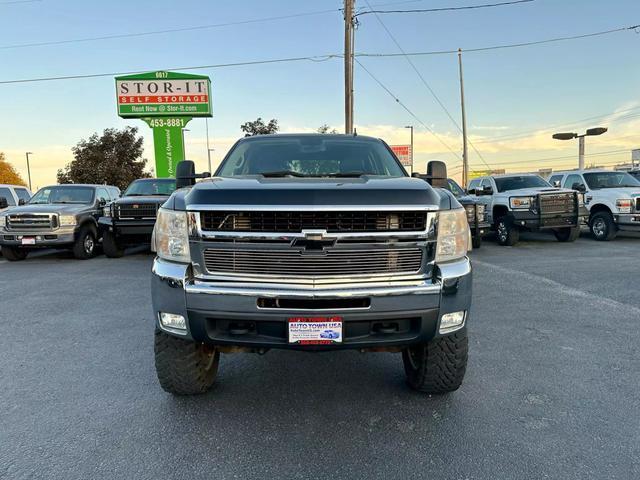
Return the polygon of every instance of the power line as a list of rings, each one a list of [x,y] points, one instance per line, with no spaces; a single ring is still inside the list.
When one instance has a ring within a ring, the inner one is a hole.
[[[395,37],[387,27],[378,14],[374,12],[376,18],[398,49],[404,54],[405,58],[420,79],[423,84],[446,114],[451,121],[462,134],[462,129],[453,117],[447,108],[421,73],[410,58],[405,53],[402,47]],[[471,141],[467,139],[468,142],[482,161],[486,164],[487,168],[491,168],[482,155]],[[369,0],[365,0],[370,9],[371,8]]]
[[[412,13],[428,13],[448,11],[470,10],[510,5],[534,2],[536,0],[514,0],[499,3],[475,5],[469,6],[447,7],[423,9],[403,10],[373,10],[370,4],[369,7],[371,10],[358,13],[354,16],[359,16],[367,14],[389,14]]]
[[[148,36],[173,33],[202,30],[240,25],[259,23],[274,21],[339,12],[339,9],[330,9],[286,15],[222,23],[186,27],[180,28],[161,30],[116,34],[63,40],[39,42],[16,44],[0,46],[0,50],[46,46],[78,43],[105,40]],[[29,0],[32,1],[42,1],[40,0]]]
[[[515,48],[560,42],[594,37],[628,31],[635,31],[639,34],[640,24],[635,25],[577,35],[551,38],[542,40],[498,45],[484,47],[466,48],[461,49],[465,53],[470,53],[490,51],[494,50]],[[408,52],[403,54],[393,53],[358,53],[357,55],[363,57],[386,57],[413,56],[445,55],[458,53],[458,49],[453,49],[449,50],[424,51],[420,52]]]
[[[460,155],[457,153],[443,140],[427,125],[403,103],[398,97],[356,58],[355,60],[358,65],[381,87],[406,111],[428,131],[450,152],[455,156],[457,161],[461,160]]]
[[[571,122],[566,122],[552,125],[544,129],[534,130],[492,137],[484,139],[476,140],[476,143],[497,143],[505,141],[510,141],[528,137],[534,135],[547,133],[563,127],[572,127],[589,121],[603,119],[615,115],[634,111],[640,108],[640,106],[627,109],[615,111],[609,113],[588,117]],[[640,116],[640,113],[633,113],[609,120],[609,123],[616,123],[622,120],[632,119]]]
[[[155,70],[151,69],[91,74],[58,76],[54,77],[45,77],[26,79],[8,80],[0,81],[0,84],[14,84],[65,80],[94,78],[114,76],[143,73],[151,71],[194,70],[257,65],[305,61],[321,62],[336,58],[342,58],[342,54],[330,54],[326,55],[302,57],[294,57],[274,59],[218,64],[193,66],[158,69]]]
[[[40,2],[44,0],[10,0],[8,1],[4,1],[0,2],[0,5],[21,4],[24,3],[31,3]]]

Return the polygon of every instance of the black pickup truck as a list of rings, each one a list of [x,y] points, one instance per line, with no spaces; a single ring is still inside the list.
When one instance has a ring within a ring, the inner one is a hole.
[[[465,211],[450,192],[433,188],[422,180],[409,177],[386,143],[379,139],[353,135],[288,135],[251,136],[238,141],[224,158],[214,177],[196,183],[192,162],[182,162],[177,167],[178,189],[158,212],[153,249],[158,253],[153,265],[151,287],[155,326],[155,364],[160,386],[173,394],[205,393],[215,380],[220,354],[242,352],[264,353],[272,348],[311,351],[354,349],[364,352],[401,352],[408,384],[418,391],[438,394],[455,390],[462,384],[467,362],[467,323],[471,300],[471,265],[468,258],[469,234]],[[440,162],[433,167],[446,177],[446,167]]]
[[[164,179],[149,179],[136,179],[127,188],[122,197],[104,208],[103,216],[99,219],[99,223],[103,238],[103,247],[105,255],[111,258],[118,258],[124,256],[124,249],[128,246],[150,244],[152,233],[156,220],[157,212],[160,207],[169,197],[175,189],[176,183],[175,179],[168,178]]]

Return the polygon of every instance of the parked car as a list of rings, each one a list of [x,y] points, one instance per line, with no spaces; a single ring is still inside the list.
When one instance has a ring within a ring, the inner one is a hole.
[[[476,195],[485,206],[488,221],[496,232],[499,245],[513,246],[518,243],[520,231],[552,231],[560,242],[573,242],[579,237],[581,225],[587,213],[584,207],[583,195],[570,189],[554,188],[540,176],[531,174],[483,176],[469,182],[468,192]]]
[[[132,182],[121,197],[103,208],[103,216],[98,220],[103,240],[103,248],[105,255],[111,258],[123,257],[125,247],[135,245],[150,244],[152,233],[156,220],[157,212],[160,207],[169,197],[175,189],[176,183],[175,179],[167,178],[163,179],[139,179]]]
[[[586,169],[561,172],[554,172],[549,179],[553,184],[578,191],[585,194],[585,204],[588,211],[588,224],[592,234],[596,240],[605,241],[614,239],[619,231],[640,231],[640,181],[627,172],[596,169]]]
[[[19,185],[0,184],[0,212],[4,211],[9,208],[26,203],[31,197],[31,191],[26,187]]]
[[[87,259],[93,257],[99,238],[97,220],[103,207],[120,195],[117,187],[102,185],[69,184],[48,186],[39,190],[26,204],[14,207],[0,215],[0,244],[3,255],[7,260],[16,261],[25,259],[31,250],[39,248],[69,248],[77,259]]]
[[[196,184],[192,161],[177,165],[178,188],[159,211],[154,234],[154,249],[157,253],[152,270],[151,294],[155,319],[155,366],[161,387],[172,394],[195,394],[207,391],[214,382],[221,352],[264,352],[272,348],[323,351],[343,349],[401,352],[409,386],[422,392],[441,393],[456,390],[462,383],[467,361],[467,324],[471,298],[471,265],[468,258],[469,232],[464,209],[450,192],[436,190],[423,180],[410,178],[384,141],[370,137],[324,134],[294,135],[258,135],[241,139],[231,149],[216,172],[216,177]],[[329,343],[321,336],[327,329],[343,333]],[[431,168],[446,179],[446,167],[440,162]]]

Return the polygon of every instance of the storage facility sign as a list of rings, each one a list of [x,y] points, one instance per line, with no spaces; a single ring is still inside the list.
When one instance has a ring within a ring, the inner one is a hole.
[[[185,159],[184,132],[187,123],[194,117],[212,117],[210,77],[175,72],[157,71],[148,73],[116,77],[116,95],[118,116],[125,118],[141,118],[153,129],[155,160],[155,173],[157,178],[175,177],[177,163]]]
[[[210,78],[204,76],[172,72],[159,71],[144,74],[116,77],[116,86],[118,115],[125,118],[141,118],[155,116],[187,116],[191,117],[206,116],[211,116]]]
[[[412,166],[412,162],[411,147],[410,145],[391,145],[390,147],[395,154],[398,158],[403,166]]]

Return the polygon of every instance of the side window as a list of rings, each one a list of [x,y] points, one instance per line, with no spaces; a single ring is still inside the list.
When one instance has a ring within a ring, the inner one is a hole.
[[[23,200],[25,203],[28,202],[31,197],[30,193],[26,189],[22,188],[15,188],[14,190],[19,200]]]
[[[111,195],[111,199],[114,200],[115,200],[121,197],[119,189],[115,188],[110,188],[112,189],[109,189]]]
[[[492,183],[490,179],[488,178],[484,178],[486,179],[483,179],[480,186],[482,187],[480,188],[492,187]]]
[[[96,197],[99,202],[109,203],[110,202],[110,198],[109,194],[105,188],[98,188],[97,190]]]
[[[572,189],[573,184],[576,183],[580,184],[584,183],[583,179],[582,179],[581,175],[575,174],[570,174],[572,175],[568,175],[564,183],[563,187],[565,188]]]
[[[0,188],[0,197],[5,197],[9,206],[15,206],[16,204],[15,200],[9,188],[3,187],[4,188]]]
[[[557,184],[559,186],[563,176],[562,174],[558,175],[553,175],[549,178],[549,182],[552,186],[556,186],[556,183],[554,182],[558,182]]]

